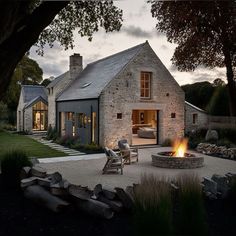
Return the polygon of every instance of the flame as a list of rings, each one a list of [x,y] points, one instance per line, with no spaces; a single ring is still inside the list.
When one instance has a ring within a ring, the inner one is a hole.
[[[172,156],[177,157],[185,157],[185,155],[187,148],[188,144],[188,140],[186,139],[182,139],[180,140],[176,140],[174,141],[173,150],[174,155]]]

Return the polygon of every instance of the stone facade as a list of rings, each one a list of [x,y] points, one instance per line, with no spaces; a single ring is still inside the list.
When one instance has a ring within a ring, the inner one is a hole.
[[[185,102],[185,133],[195,130],[203,128],[208,128],[209,121],[207,113],[199,108],[187,102]]]
[[[99,100],[99,112],[100,110],[99,125],[100,130],[99,135],[100,145],[115,148],[119,139],[126,138],[132,145],[132,110],[140,109],[145,110],[159,110],[158,133],[159,145],[166,139],[171,139],[183,137],[184,133],[184,93],[183,91],[157,56],[148,43],[146,43],[142,49],[111,82],[104,89]],[[151,99],[140,99],[140,72],[152,72],[151,85]],[[122,113],[122,119],[117,119],[117,113]],[[172,118],[172,113],[175,116]]]
[[[17,131],[25,131],[30,133],[33,132],[33,107],[36,103],[41,102],[47,106],[47,98],[46,91],[44,86],[32,85],[22,85],[21,92],[18,104],[17,111]],[[47,109],[44,113],[45,116],[47,116]],[[45,117],[45,120],[47,120],[47,117]],[[46,122],[43,124],[46,125]]]

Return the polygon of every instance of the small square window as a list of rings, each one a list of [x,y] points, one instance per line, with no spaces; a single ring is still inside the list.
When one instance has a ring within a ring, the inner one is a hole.
[[[122,119],[122,113],[117,113],[117,119]]]
[[[171,118],[176,118],[176,113],[171,113]]]

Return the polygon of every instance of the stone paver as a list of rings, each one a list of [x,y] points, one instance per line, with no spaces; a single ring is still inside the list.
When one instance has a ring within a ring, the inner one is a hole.
[[[39,135],[31,135],[28,137],[30,137],[39,142],[55,150],[63,152],[69,155],[70,156],[75,156],[84,155],[85,153],[78,151],[74,149],[67,148],[61,145],[54,143],[50,140],[46,140],[44,139]]]
[[[105,154],[101,154],[85,155],[77,157],[68,157],[56,159],[54,163],[52,158],[46,164],[46,159],[40,159],[40,165],[45,168],[50,172],[59,171],[63,176],[65,178],[72,183],[79,184],[93,188],[96,184],[101,183],[106,186],[111,187],[119,186],[121,187],[125,187],[134,183],[138,183],[142,174],[153,174],[158,176],[175,177],[180,174],[191,173],[195,173],[202,177],[208,176],[210,177],[214,174],[225,174],[228,172],[236,172],[236,161],[229,160],[208,156],[201,154],[196,154],[204,157],[204,167],[196,169],[169,169],[159,168],[151,165],[151,154],[163,151],[170,151],[170,148],[148,148],[139,150],[139,162],[131,165],[125,165],[123,175],[113,173],[102,175],[102,169],[106,161]],[[66,158],[72,158],[73,161],[67,161]],[[194,151],[189,153],[195,153]]]

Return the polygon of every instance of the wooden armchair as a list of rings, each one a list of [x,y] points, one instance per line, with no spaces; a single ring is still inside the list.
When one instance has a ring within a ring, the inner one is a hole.
[[[107,160],[104,166],[103,170],[103,174],[104,174],[112,170],[116,170],[118,173],[119,169],[122,176],[123,172],[123,168],[124,166],[123,157],[120,155],[119,155],[112,150],[105,147],[104,149],[105,155],[106,153]]]
[[[121,139],[123,140],[118,141],[118,146],[123,157],[125,161],[125,164],[131,164],[133,162],[138,162],[138,149],[132,148],[131,149],[126,139]]]

